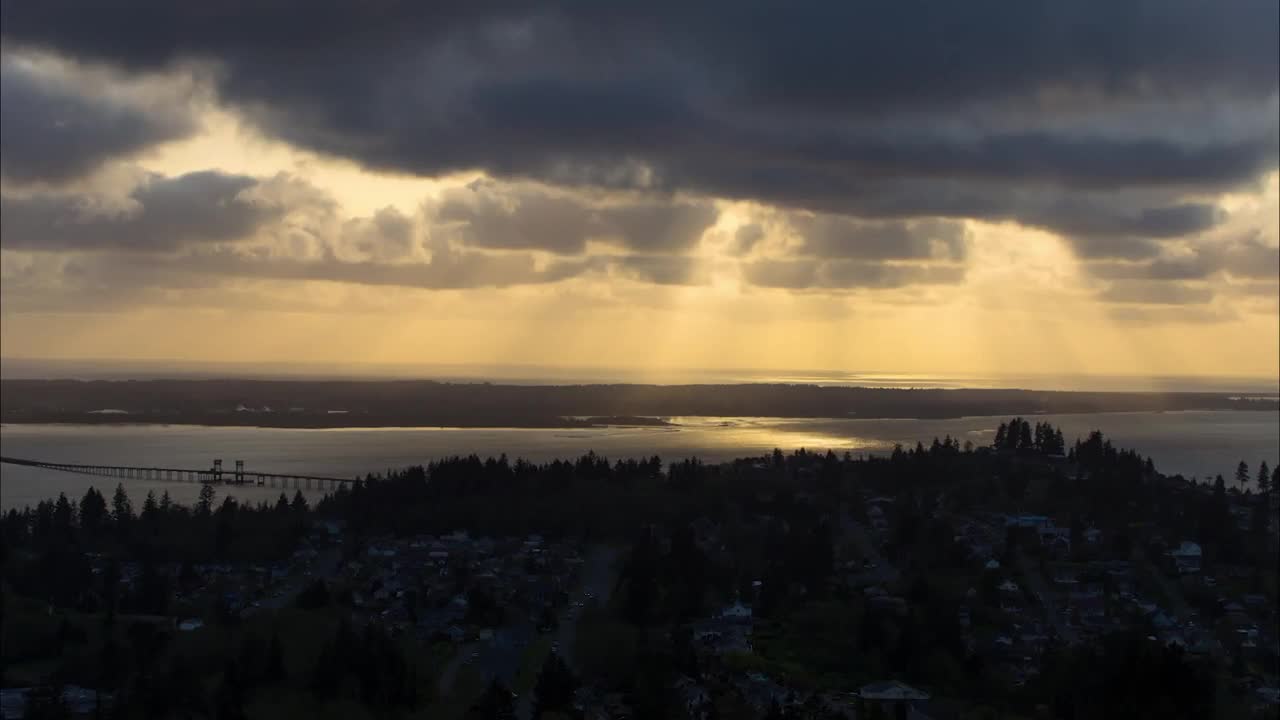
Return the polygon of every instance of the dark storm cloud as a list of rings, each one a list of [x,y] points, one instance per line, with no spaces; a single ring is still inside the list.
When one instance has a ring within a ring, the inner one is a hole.
[[[196,123],[183,108],[149,105],[94,93],[90,88],[80,87],[53,73],[41,73],[16,61],[5,59],[0,62],[0,173],[5,179],[18,182],[61,182],[85,175],[111,159],[129,156],[153,145],[186,136],[195,131]]]
[[[675,252],[691,248],[715,221],[718,214],[712,204],[656,200],[597,203],[576,195],[552,192],[530,186],[504,186],[490,182],[472,183],[468,189],[449,193],[437,210],[435,220],[454,228],[459,241],[473,247],[495,249],[537,249],[563,254],[581,254],[590,239],[613,242],[629,249],[650,252]]]
[[[744,277],[750,284],[762,287],[798,290],[811,289],[888,289],[912,285],[955,284],[963,281],[966,269],[957,265],[904,265],[846,260],[760,260],[748,263],[743,267]]]
[[[164,251],[190,244],[238,240],[248,237],[258,228],[282,215],[282,208],[258,202],[246,197],[244,193],[258,185],[258,181],[251,177],[203,171],[170,178],[154,177],[135,188],[128,197],[133,207],[117,208],[92,207],[86,197],[74,194],[38,194],[27,196],[0,196],[0,244],[4,249],[42,251],[91,250]]]
[[[1238,186],[1277,166],[1277,4],[1272,0],[1099,0],[1091,2],[845,3],[552,3],[533,10],[502,2],[444,9],[432,3],[256,3],[176,4],[147,0],[89,4],[50,0],[3,4],[3,35],[15,47],[34,46],[138,69],[164,68],[188,58],[216,61],[219,94],[268,131],[304,147],[355,159],[371,167],[430,175],[464,169],[567,185],[674,191],[873,218],[949,217],[1011,220],[1078,238],[1084,255],[1139,257],[1143,239],[1191,235],[1214,221],[1211,207],[1179,202],[1182,194]],[[575,253],[584,242],[572,223],[549,250]],[[1145,199],[1124,206],[1096,195],[1135,188],[1149,189]],[[504,231],[509,247],[535,247],[534,239]],[[540,220],[558,224],[563,208],[546,207]],[[1109,244],[1128,244],[1119,253],[1099,250]]]

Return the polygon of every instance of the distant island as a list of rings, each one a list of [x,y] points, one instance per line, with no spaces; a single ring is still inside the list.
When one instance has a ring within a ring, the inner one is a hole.
[[[1280,402],[1272,396],[1210,393],[1080,392],[1009,389],[897,389],[778,384],[701,385],[651,385],[605,384],[555,386],[421,381],[365,381],[165,380],[93,381],[0,379],[0,421],[7,423],[168,424],[318,428],[341,427],[587,427],[607,425],[668,425],[666,418],[681,416],[730,416],[883,419],[943,419],[971,416],[1210,410],[1280,411]]]

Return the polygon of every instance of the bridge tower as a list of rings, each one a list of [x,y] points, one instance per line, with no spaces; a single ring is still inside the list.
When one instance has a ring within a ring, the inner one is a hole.
[[[222,459],[213,459],[212,480],[216,483],[220,483],[222,479]]]
[[[235,482],[238,486],[244,483],[244,460],[235,460]]]

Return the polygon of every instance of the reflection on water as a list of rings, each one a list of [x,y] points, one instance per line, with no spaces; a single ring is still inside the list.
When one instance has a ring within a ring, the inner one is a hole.
[[[986,444],[1001,418],[982,417],[939,420],[793,419],[747,417],[674,417],[671,426],[620,426],[595,429],[451,428],[276,429],[186,426],[0,426],[0,455],[71,463],[208,468],[217,457],[228,467],[239,458],[249,471],[348,477],[382,472],[451,455],[505,455],[539,461],[577,456],[591,450],[610,458],[660,456],[667,461],[694,456],[713,462],[803,447],[818,452],[884,453],[897,442],[908,446],[946,436]],[[1120,445],[1153,456],[1160,470],[1200,476],[1230,475],[1241,458],[1254,467],[1264,458],[1273,467],[1280,458],[1280,414],[1264,412],[1183,412],[1036,416],[1061,427],[1069,441],[1100,428]],[[90,485],[113,486],[116,481],[0,464],[0,507],[22,506],[62,492],[79,497]],[[192,502],[199,488],[192,484],[126,480],[126,486],[139,503],[148,490],[169,490],[176,500]],[[274,499],[280,490],[224,487],[224,491],[252,501]]]

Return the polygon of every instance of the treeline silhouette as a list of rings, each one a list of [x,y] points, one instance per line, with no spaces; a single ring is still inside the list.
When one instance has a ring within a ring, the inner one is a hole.
[[[109,502],[96,488],[89,488],[77,504],[61,493],[57,499],[39,502],[34,508],[10,509],[0,522],[0,558],[5,564],[4,580],[17,593],[88,612],[164,614],[174,590],[169,578],[156,570],[158,564],[177,563],[183,567],[176,580],[180,584],[194,581],[192,566],[198,563],[259,563],[287,558],[310,524],[309,505],[300,492],[291,501],[282,493],[275,504],[244,504],[229,496],[215,505],[215,486],[204,485],[198,502],[192,508],[172,502],[166,490],[160,497],[149,491],[138,511],[122,485],[117,486]],[[138,562],[140,575],[132,593],[121,595],[115,590],[121,578],[121,562]],[[91,573],[90,554],[110,559],[100,577]]]

